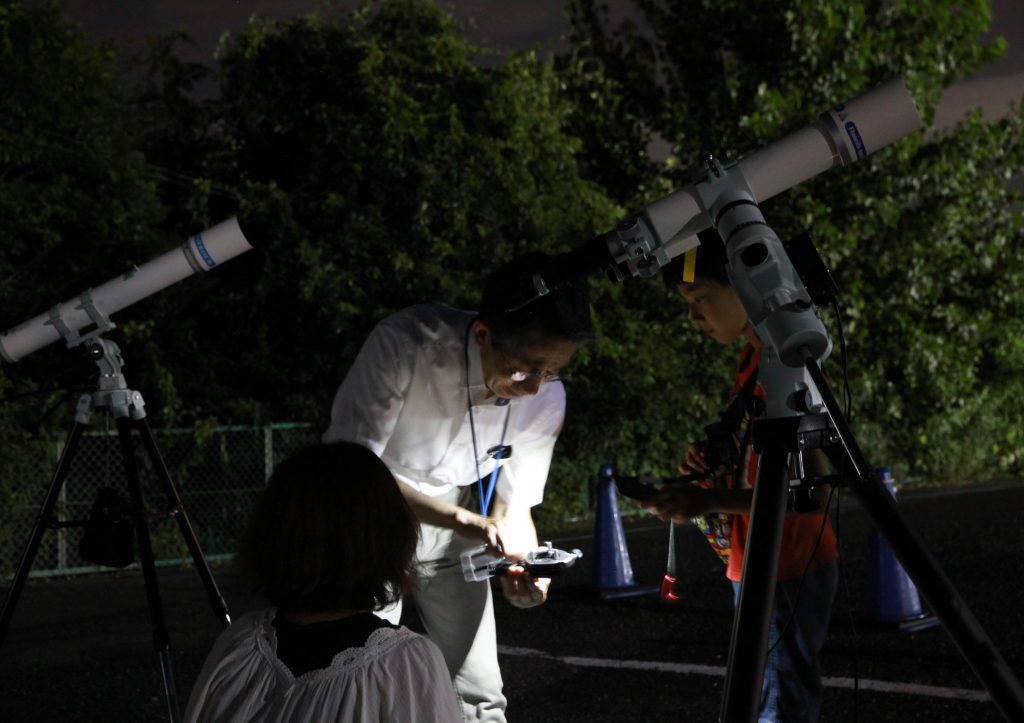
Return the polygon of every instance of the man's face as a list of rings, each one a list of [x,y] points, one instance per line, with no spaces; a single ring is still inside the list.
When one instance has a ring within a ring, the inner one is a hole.
[[[748,328],[748,316],[733,288],[707,279],[698,279],[693,283],[682,283],[675,288],[689,307],[691,321],[703,331],[721,344],[732,344],[743,336]]]
[[[509,399],[536,394],[542,384],[555,379],[561,371],[572,359],[579,347],[577,343],[558,340],[543,339],[527,340],[513,349],[500,350],[493,345],[493,338],[489,328],[478,320],[474,326],[473,335],[480,347],[483,376],[487,388],[497,396]]]

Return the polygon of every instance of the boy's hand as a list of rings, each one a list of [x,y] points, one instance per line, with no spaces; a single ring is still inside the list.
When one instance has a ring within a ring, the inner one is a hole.
[[[687,448],[684,461],[678,467],[679,472],[684,476],[695,474],[705,474],[709,472],[706,462],[706,453],[707,441],[691,443]]]
[[[688,484],[668,486],[658,491],[655,495],[645,502],[639,504],[663,521],[670,521],[676,523],[684,523],[695,517],[709,513],[714,511],[714,496],[713,491]]]

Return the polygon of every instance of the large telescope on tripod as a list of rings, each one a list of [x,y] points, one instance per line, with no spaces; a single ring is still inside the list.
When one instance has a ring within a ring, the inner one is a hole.
[[[760,454],[720,719],[726,723],[746,723],[757,719],[787,496],[790,488],[789,459],[809,449],[823,449],[837,470],[853,470],[847,482],[965,658],[1008,720],[1024,720],[1024,688],[939,565],[906,524],[892,498],[859,447],[819,366],[831,351],[831,341],[806,288],[782,244],[761,213],[757,204],[832,167],[849,165],[921,128],[921,122],[912,98],[902,82],[895,79],[821,115],[815,123],[738,162],[723,164],[708,156],[705,174],[693,183],[653,203],[611,231],[556,259],[527,279],[508,304],[514,310],[555,289],[600,272],[620,281],[631,276],[651,276],[671,259],[698,246],[697,232],[714,226],[725,245],[730,280],[764,346],[757,377],[767,396],[765,415],[752,423],[753,449]]]
[[[252,248],[242,231],[236,218],[231,218],[192,236],[179,247],[164,254],[111,280],[14,327],[0,335],[0,358],[9,363],[16,362],[25,356],[64,337],[69,343],[84,329],[109,323],[110,315],[193,274],[208,271]]]

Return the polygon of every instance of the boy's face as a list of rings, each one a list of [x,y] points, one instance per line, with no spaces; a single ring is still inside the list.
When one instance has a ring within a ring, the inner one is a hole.
[[[689,307],[691,321],[702,330],[718,342],[725,345],[732,344],[746,334],[748,327],[748,316],[733,288],[708,279],[698,279],[693,283],[682,283],[676,286],[677,291]]]

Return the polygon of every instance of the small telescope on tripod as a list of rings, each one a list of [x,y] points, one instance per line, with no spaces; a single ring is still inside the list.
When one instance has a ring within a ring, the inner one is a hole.
[[[168,634],[164,622],[147,519],[133,445],[133,432],[137,432],[168,500],[167,515],[175,518],[209,597],[215,615],[225,627],[231,623],[228,608],[212,576],[178,492],[170,476],[148,424],[141,393],[128,387],[122,370],[123,362],[118,345],[103,336],[115,327],[109,316],[191,275],[209,271],[252,248],[235,217],[191,237],[179,247],[14,327],[0,336],[0,358],[11,364],[61,338],[69,348],[82,347],[100,369],[95,391],[80,396],[67,440],[0,613],[0,646],[5,638],[9,624],[46,529],[74,524],[57,522],[52,513],[86,427],[95,408],[106,408],[116,421],[130,503],[124,505],[112,490],[101,490],[93,510],[97,518],[87,523],[83,547],[91,550],[94,562],[114,567],[128,565],[134,556],[130,549],[132,528],[138,548],[152,623],[154,649],[158,652],[170,721],[179,721]],[[98,527],[103,527],[90,542],[88,535]]]

